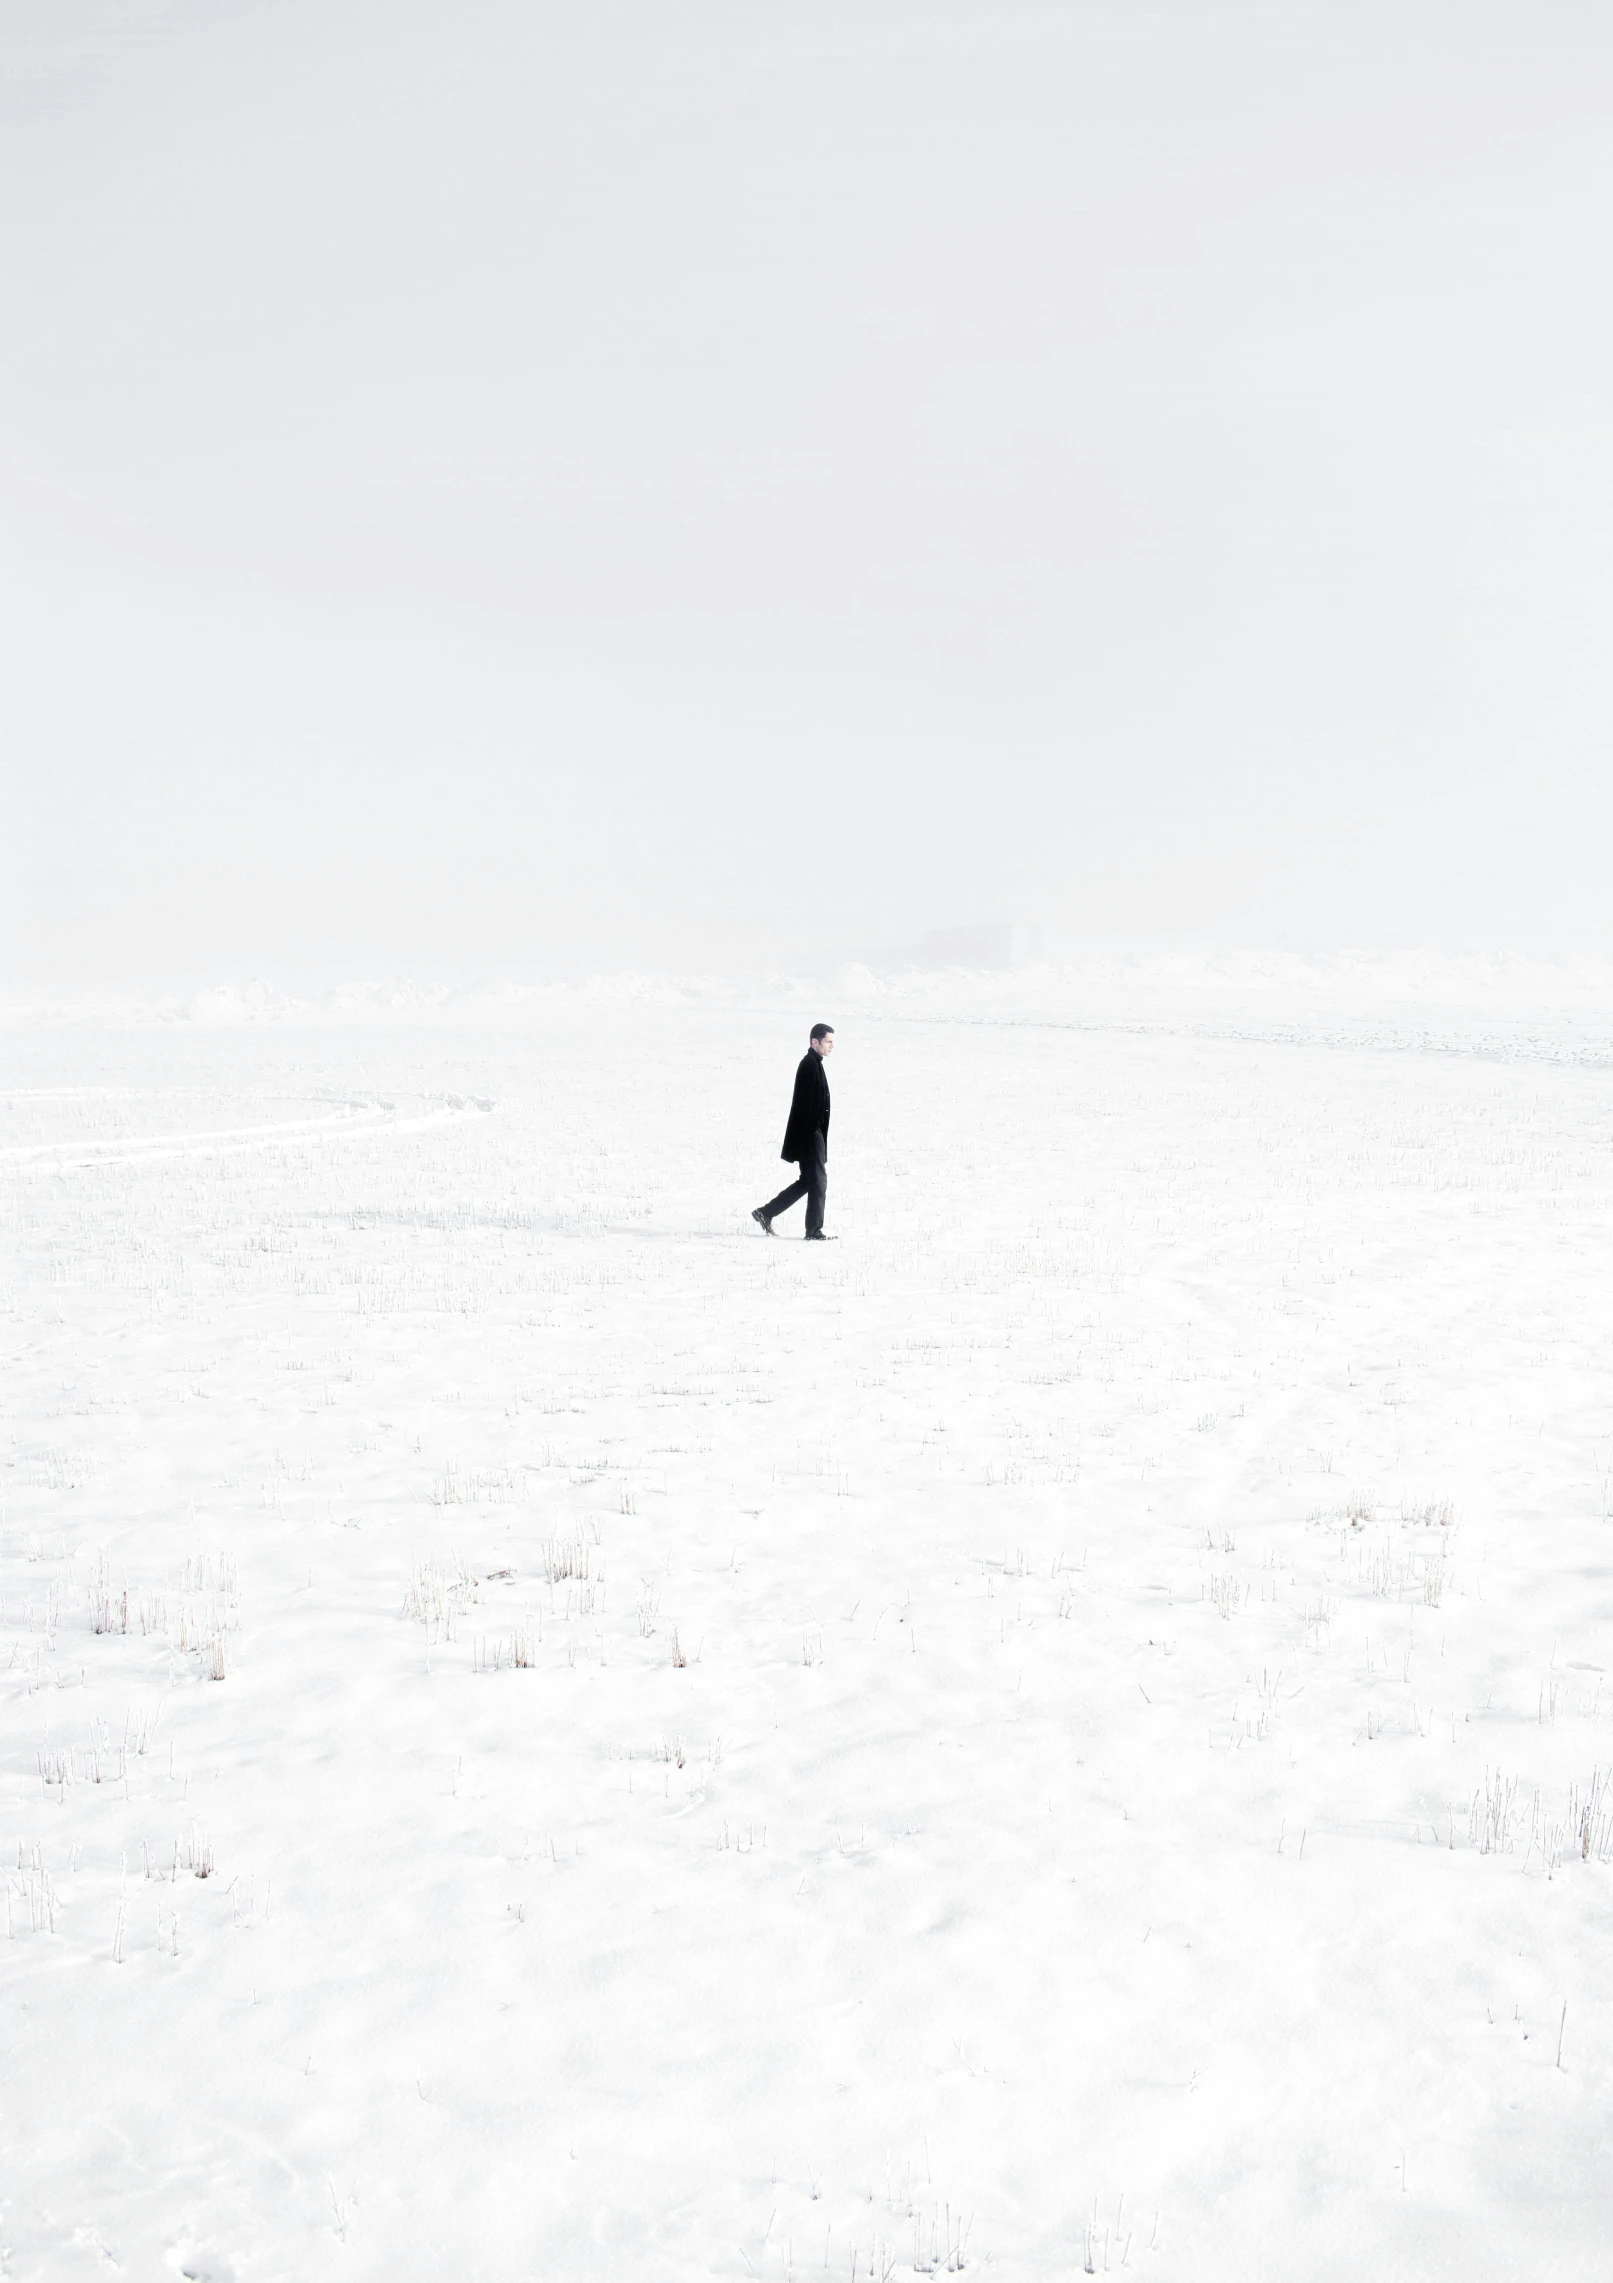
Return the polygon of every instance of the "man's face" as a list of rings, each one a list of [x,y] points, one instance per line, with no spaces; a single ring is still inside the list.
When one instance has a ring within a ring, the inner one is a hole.
[[[834,1035],[832,1030],[822,1038],[811,1042],[814,1050],[821,1056],[825,1058],[832,1052],[834,1044]]]

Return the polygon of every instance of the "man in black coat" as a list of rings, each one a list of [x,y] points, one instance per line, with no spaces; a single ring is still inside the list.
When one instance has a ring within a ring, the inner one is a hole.
[[[824,1065],[835,1044],[832,1026],[822,1023],[812,1026],[809,1049],[798,1067],[781,1157],[799,1165],[799,1178],[767,1204],[754,1210],[752,1218],[770,1235],[774,1218],[804,1196],[807,1200],[805,1237],[810,1241],[824,1241],[823,1226],[827,1179],[827,1136],[830,1118],[830,1093]]]

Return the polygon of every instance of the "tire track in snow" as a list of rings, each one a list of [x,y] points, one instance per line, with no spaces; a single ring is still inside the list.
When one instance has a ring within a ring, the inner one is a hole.
[[[388,1105],[377,1105],[372,1113],[344,1113],[331,1117],[282,1121],[265,1126],[218,1129],[207,1133],[122,1137],[96,1142],[30,1144],[0,1148],[0,1164],[24,1173],[56,1174],[105,1166],[158,1163],[177,1159],[234,1155],[277,1144],[319,1144],[334,1139],[406,1134],[493,1114],[493,1102],[450,1095],[432,1108],[410,1115],[399,1115]]]

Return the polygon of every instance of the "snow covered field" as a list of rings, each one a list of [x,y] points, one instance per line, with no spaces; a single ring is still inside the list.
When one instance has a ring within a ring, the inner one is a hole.
[[[291,1005],[239,994],[112,1019],[15,1017],[3,1038],[4,1416],[0,1426],[1,2272],[16,2277],[894,2278],[958,2270],[1011,2278],[1590,2277],[1607,2273],[1613,2104],[1613,989],[1599,972],[1176,970],[841,983],[834,998],[601,989]],[[837,1022],[828,1249],[762,1239],[745,1216],[773,1188],[790,1072],[814,1016]]]

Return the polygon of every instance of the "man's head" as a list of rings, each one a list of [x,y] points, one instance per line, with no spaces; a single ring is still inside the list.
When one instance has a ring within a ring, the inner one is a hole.
[[[810,1047],[822,1057],[827,1057],[832,1051],[834,1043],[834,1034],[832,1026],[820,1023],[813,1026],[810,1035]]]

